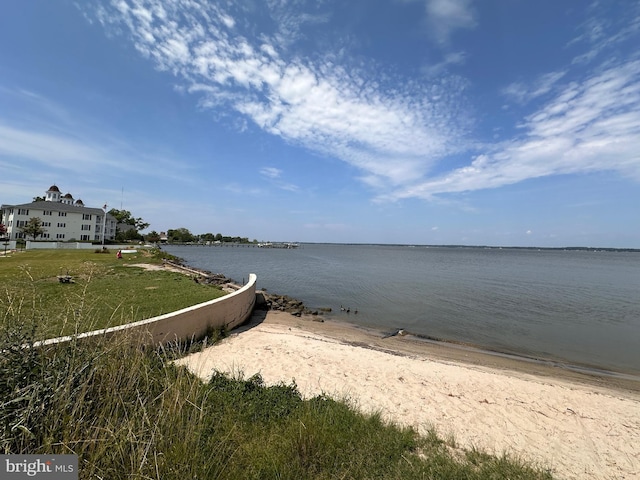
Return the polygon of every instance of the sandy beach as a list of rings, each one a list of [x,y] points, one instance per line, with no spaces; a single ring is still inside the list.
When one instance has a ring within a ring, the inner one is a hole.
[[[415,427],[422,434],[433,428],[445,439],[455,438],[456,446],[463,448],[475,447],[490,453],[508,453],[525,459],[552,472],[555,477],[563,479],[625,479],[640,478],[640,384],[631,380],[592,376],[539,364],[490,355],[470,349],[419,341],[409,335],[388,337],[338,322],[321,322],[273,311],[265,312],[257,311],[248,325],[235,330],[221,343],[178,361],[206,380],[216,370],[249,376],[259,372],[268,384],[295,381],[304,397],[309,397],[324,393],[347,401],[364,412],[378,411],[389,421]]]

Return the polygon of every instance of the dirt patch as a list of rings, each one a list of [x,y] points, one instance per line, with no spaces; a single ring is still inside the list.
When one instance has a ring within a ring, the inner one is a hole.
[[[163,264],[138,263],[140,264],[127,264],[126,267],[137,267],[142,268],[149,271],[168,271],[185,274],[183,270],[176,268]]]

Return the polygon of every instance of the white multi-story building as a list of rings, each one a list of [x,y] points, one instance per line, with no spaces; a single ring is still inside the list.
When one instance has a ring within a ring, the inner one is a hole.
[[[49,188],[44,200],[18,205],[1,205],[0,210],[0,223],[4,224],[7,230],[6,236],[11,240],[26,238],[20,229],[25,226],[30,219],[36,217],[40,219],[45,233],[37,239],[56,241],[73,241],[96,242],[114,240],[116,233],[117,219],[100,208],[85,207],[81,199],[75,200],[70,193],[62,195],[58,187],[54,185]]]

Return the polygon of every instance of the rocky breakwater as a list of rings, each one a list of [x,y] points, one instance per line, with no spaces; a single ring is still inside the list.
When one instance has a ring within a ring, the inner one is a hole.
[[[331,308],[320,308],[316,310],[312,310],[306,307],[303,302],[287,295],[270,294],[263,290],[256,293],[257,297],[256,308],[267,310],[273,310],[282,311],[298,317],[305,315],[312,316],[314,321],[324,322],[320,315],[333,311]],[[164,265],[183,272],[188,275],[192,276],[195,282],[218,285],[226,290],[231,291],[241,288],[239,284],[232,279],[228,278],[222,274],[213,273],[195,268],[186,266],[182,263],[177,261],[164,260]]]
[[[314,321],[324,321],[321,317],[322,313],[327,312],[331,312],[331,308],[323,308],[316,310],[312,310],[306,307],[303,302],[299,300],[286,295],[270,294],[263,290],[263,291],[257,293],[258,299],[256,306],[265,310],[274,310],[281,311],[300,317],[307,315],[314,317]]]
[[[164,266],[190,276],[193,278],[194,282],[199,283],[221,286],[224,290],[233,291],[240,289],[242,286],[232,279],[229,278],[222,274],[211,272],[187,266],[179,261],[171,260],[163,260],[163,266]]]

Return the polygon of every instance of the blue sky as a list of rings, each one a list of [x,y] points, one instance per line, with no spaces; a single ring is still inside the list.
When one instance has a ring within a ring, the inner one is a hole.
[[[640,3],[636,1],[415,0],[283,1],[116,0],[112,1],[4,0],[0,17],[0,204],[26,203],[54,184],[90,205],[123,208],[146,220],[155,231],[184,227],[195,233],[219,233],[259,240],[527,246],[595,246],[640,248]]]

